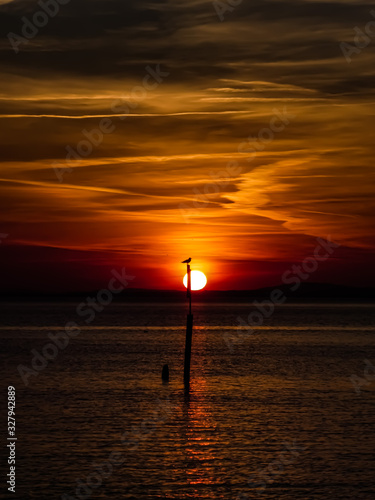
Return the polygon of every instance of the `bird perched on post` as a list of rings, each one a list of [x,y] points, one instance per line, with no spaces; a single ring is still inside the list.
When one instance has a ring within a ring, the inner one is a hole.
[[[183,263],[187,263],[187,264],[191,262],[192,259],[191,258],[190,256],[187,260],[181,262]]]

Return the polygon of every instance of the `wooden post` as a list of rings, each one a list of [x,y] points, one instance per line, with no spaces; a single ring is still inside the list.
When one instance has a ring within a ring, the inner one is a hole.
[[[187,282],[187,296],[189,299],[189,313],[187,314],[186,335],[185,349],[184,372],[184,380],[185,388],[189,388],[190,376],[191,349],[192,342],[192,338],[193,318],[191,307],[191,274],[190,265],[187,263],[188,284]]]
[[[191,271],[190,266],[191,265],[187,264],[188,283],[187,290],[187,296],[189,299],[189,313],[191,316],[192,311],[191,310]]]

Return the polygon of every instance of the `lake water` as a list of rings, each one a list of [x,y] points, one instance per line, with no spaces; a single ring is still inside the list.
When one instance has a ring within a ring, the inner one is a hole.
[[[268,499],[288,500],[299,499],[373,499],[375,495],[374,425],[375,421],[375,307],[367,305],[282,305],[253,334],[243,335],[237,330],[240,316],[244,323],[254,308],[248,304],[195,304],[190,392],[186,393],[182,384],[186,310],[182,304],[112,304],[97,314],[89,326],[77,315],[75,303],[2,304],[0,326],[3,395],[9,384],[16,387],[17,446],[16,495],[9,493],[8,498],[33,499],[87,498],[98,499]],[[76,321],[82,329],[64,349],[45,351],[53,358],[45,369],[29,374],[26,387],[17,369],[18,365],[31,368],[33,348],[40,353],[50,341],[47,335],[63,331],[65,323]],[[161,372],[164,362],[170,365],[170,382],[162,383]],[[353,382],[366,383],[355,390]]]

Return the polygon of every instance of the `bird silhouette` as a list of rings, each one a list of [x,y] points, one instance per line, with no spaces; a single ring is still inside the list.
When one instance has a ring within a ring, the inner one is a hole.
[[[187,260],[181,262],[183,263],[187,263],[187,264],[191,262],[192,259],[191,258],[190,256]]]

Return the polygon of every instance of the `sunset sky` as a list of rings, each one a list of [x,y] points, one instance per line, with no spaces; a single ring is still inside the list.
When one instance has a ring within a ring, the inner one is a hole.
[[[354,46],[355,26],[363,30],[374,19],[372,1],[243,0],[219,17],[211,0],[73,0],[57,7],[59,12],[29,40],[19,41],[12,49],[9,32],[23,37],[23,16],[30,20],[42,8],[33,0],[0,1],[1,128],[0,143],[1,218],[0,223],[1,243],[1,291],[72,291],[106,287],[112,269],[124,268],[134,277],[131,287],[180,289],[185,269],[180,261],[192,256],[192,267],[206,272],[210,289],[251,289],[280,283],[284,271],[313,253],[317,237],[330,238],[341,245],[329,261],[320,264],[310,281],[369,286],[374,284],[374,123],[375,35],[346,61],[340,43],[344,41]],[[101,127],[106,132],[90,136],[95,143],[87,150],[89,132]],[[76,152],[68,165],[67,151]]]

